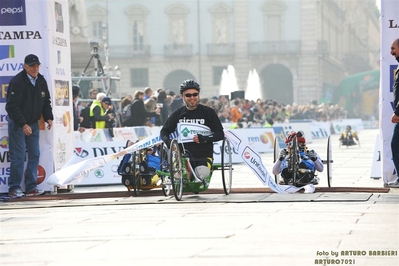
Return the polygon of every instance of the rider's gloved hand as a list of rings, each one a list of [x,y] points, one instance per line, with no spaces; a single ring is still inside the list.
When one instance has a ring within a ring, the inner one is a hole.
[[[202,143],[206,143],[207,142],[207,138],[204,136],[200,134],[197,134],[199,142]]]
[[[286,158],[286,157],[288,154],[288,153],[287,149],[283,149],[280,151],[279,160],[282,161]]]
[[[317,159],[317,155],[315,151],[314,150],[310,150],[309,152],[308,150],[308,156],[312,161],[316,161]]]

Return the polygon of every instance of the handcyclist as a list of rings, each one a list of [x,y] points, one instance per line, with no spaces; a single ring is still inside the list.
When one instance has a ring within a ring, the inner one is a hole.
[[[207,136],[198,134],[193,137],[192,142],[184,143],[184,147],[185,151],[189,157],[191,165],[197,177],[206,185],[206,181],[205,179],[209,177],[213,161],[213,142],[221,141],[224,137],[223,127],[214,109],[200,104],[200,84],[192,79],[184,80],[180,87],[180,93],[185,105],[174,111],[168,118],[162,128],[160,133],[162,141],[169,147],[171,142],[169,135],[175,131],[179,122],[205,125],[210,128],[211,133]]]
[[[348,145],[346,146],[356,145],[355,139],[356,141],[360,141],[359,140],[357,133],[358,132],[352,132],[352,129],[350,125],[347,125],[346,128],[347,129],[343,132],[342,132],[339,140],[341,141],[342,145]]]
[[[293,139],[296,135],[299,151],[299,160],[297,176],[296,175],[297,184],[301,185],[312,184],[318,184],[319,179],[314,175],[315,171],[321,172],[324,170],[324,166],[318,154],[313,150],[308,150],[306,144],[306,140],[302,131],[296,132],[290,132],[287,136],[285,142],[287,147],[280,151],[279,159],[275,163],[272,171],[274,175],[278,175],[280,173],[284,181],[280,182],[282,184],[293,184],[293,177],[292,172],[289,171],[289,162],[288,158],[291,152]]]

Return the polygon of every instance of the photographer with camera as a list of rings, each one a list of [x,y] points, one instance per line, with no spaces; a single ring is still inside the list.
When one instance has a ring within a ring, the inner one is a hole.
[[[92,123],[92,127],[98,129],[110,128],[110,124],[111,126],[115,117],[115,116],[113,112],[113,107],[112,103],[111,98],[107,97],[105,93],[98,93],[97,96],[96,100],[94,100],[90,108],[90,118]]]

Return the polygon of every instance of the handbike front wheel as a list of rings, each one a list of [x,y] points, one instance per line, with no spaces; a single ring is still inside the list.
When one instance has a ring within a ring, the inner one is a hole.
[[[222,143],[221,160],[223,186],[225,194],[228,195],[230,194],[232,185],[232,154],[230,141],[226,138],[224,138]]]
[[[171,181],[173,189],[174,195],[177,201],[179,201],[182,199],[183,189],[183,180],[182,165],[182,161],[180,149],[177,140],[173,139],[170,145],[168,158],[169,162],[169,169]]]

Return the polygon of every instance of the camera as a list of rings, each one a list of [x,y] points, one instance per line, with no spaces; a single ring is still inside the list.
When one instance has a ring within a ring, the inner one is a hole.
[[[100,46],[99,40],[95,38],[90,41],[90,46],[92,49],[92,54],[98,54],[98,50]]]

